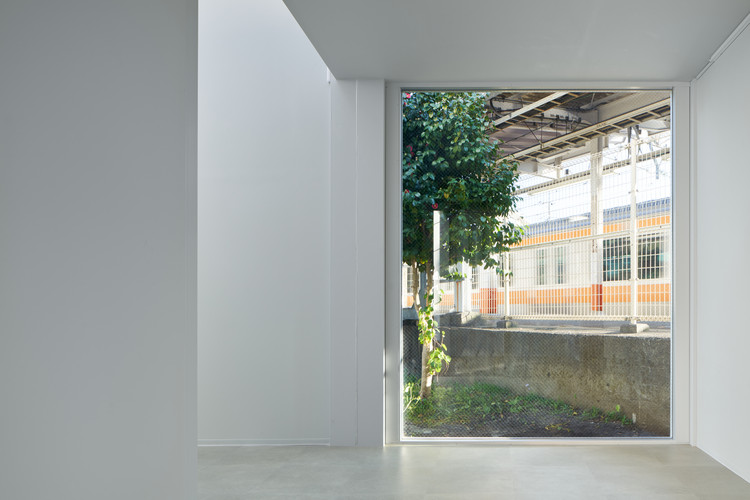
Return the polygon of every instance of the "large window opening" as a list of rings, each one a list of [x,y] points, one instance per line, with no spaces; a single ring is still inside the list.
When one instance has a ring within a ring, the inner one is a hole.
[[[671,435],[672,172],[671,149],[671,96],[669,91],[511,91],[457,92],[410,91],[402,93],[402,435],[403,439],[533,437],[663,437]]]

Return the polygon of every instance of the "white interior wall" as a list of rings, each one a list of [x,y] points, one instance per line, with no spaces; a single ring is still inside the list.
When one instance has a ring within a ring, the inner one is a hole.
[[[330,439],[330,155],[330,92],[326,67],[281,0],[214,0],[200,2],[199,56],[198,335],[198,435],[200,443],[327,443]]]
[[[0,62],[4,68],[0,102],[5,117],[0,126],[0,387],[5,409],[0,415],[0,496],[11,498],[98,498],[106,490],[109,498],[190,498],[194,476],[191,369],[191,227],[190,129],[193,116],[190,82],[196,60],[190,48],[196,17],[191,1],[106,3],[78,0],[59,5],[48,2],[4,2],[0,8]],[[329,286],[327,125],[328,95],[320,86],[325,69],[294,23],[271,3],[226,3],[248,15],[244,24],[228,15],[212,44],[205,28],[215,20],[202,5],[202,51],[215,51],[214,69],[201,71],[202,89],[214,88],[213,102],[202,93],[201,125],[225,123],[214,135],[202,135],[202,161],[201,256],[242,257],[201,267],[202,359],[201,383],[207,399],[201,400],[202,438],[325,441],[329,436],[328,332],[311,320],[327,325],[330,300],[317,293]],[[748,234],[724,221],[742,195],[741,145],[748,130],[741,119],[749,104],[742,87],[748,76],[749,34],[745,32],[696,84],[699,259],[699,311],[698,444],[747,479],[750,473],[740,419],[749,404],[736,394],[750,374],[742,356],[750,345],[742,332],[742,291],[732,262],[741,262]],[[278,95],[296,95],[297,89],[315,93],[302,99],[304,112],[289,99],[274,104],[292,118],[276,123],[265,100],[256,101],[248,114],[247,94],[268,96],[275,73]],[[259,290],[240,278],[247,273],[281,297],[291,294],[299,306],[285,308],[261,297]],[[281,186],[304,210],[296,212],[288,202],[276,218],[267,202],[279,200],[268,189]],[[244,165],[278,164],[268,150],[303,161],[284,160],[282,171],[260,170],[259,178],[249,179]],[[274,238],[289,238],[280,246],[249,244],[269,229],[268,215],[276,225]],[[294,219],[308,242],[301,251],[287,230]],[[282,287],[280,279],[302,275],[310,277],[295,287]],[[303,371],[296,368],[317,356],[320,368]],[[231,37],[268,50],[241,50]],[[265,382],[269,373],[280,374],[272,391]],[[272,330],[296,335],[260,335],[273,322]],[[252,67],[230,68],[245,56]],[[303,254],[314,257],[294,263],[289,257]],[[282,324],[266,319],[283,311]],[[722,165],[722,175],[713,175],[713,166]],[[274,128],[292,132],[283,135],[267,131]],[[240,218],[231,208],[253,216]],[[300,183],[284,184],[284,175]],[[295,396],[314,396],[313,403]],[[211,234],[226,238],[221,245]]]
[[[331,216],[332,241],[331,256],[331,370],[331,444],[339,446],[381,446],[384,441],[384,297],[385,205],[384,186],[385,178],[384,146],[385,130],[384,113],[385,85],[383,80],[334,80],[332,84]]]
[[[750,345],[747,311],[747,284],[742,271],[750,244],[746,204],[750,175],[745,147],[750,133],[747,117],[750,113],[748,86],[750,79],[750,28],[746,30],[693,85],[695,109],[695,141],[697,232],[696,242],[697,274],[696,302],[697,307],[697,446],[750,482],[750,439],[745,431],[746,416],[750,411],[750,401],[747,397],[747,385],[750,378],[750,365],[747,361]]]
[[[64,1],[4,0],[0,8],[0,319],[0,499],[71,500],[193,499],[195,482],[195,146],[197,43],[197,0]]]

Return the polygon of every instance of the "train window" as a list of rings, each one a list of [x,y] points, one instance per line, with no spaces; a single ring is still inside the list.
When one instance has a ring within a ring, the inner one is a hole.
[[[630,277],[630,248],[629,237],[620,238],[604,240],[603,245],[603,277],[604,281],[613,281],[628,280]]]
[[[471,290],[475,290],[479,289],[480,277],[480,268],[477,266],[475,266],[471,268]]]
[[[566,282],[566,247],[556,247],[556,284],[562,284]]]
[[[546,285],[546,266],[545,257],[546,249],[537,249],[537,285]]]
[[[630,279],[630,237],[603,240],[603,281],[621,281]],[[663,239],[662,235],[649,235],[638,238],[638,279],[654,279],[663,277],[666,266]]]
[[[639,238],[638,259],[638,275],[639,279],[652,279],[664,277],[665,261],[666,257],[663,248],[663,237],[660,235],[650,235]]]

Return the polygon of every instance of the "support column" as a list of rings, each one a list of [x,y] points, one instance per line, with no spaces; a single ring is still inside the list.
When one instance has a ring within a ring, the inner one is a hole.
[[[502,320],[498,321],[497,326],[499,328],[509,328],[515,326],[510,317],[510,277],[509,273],[510,265],[510,256],[508,251],[502,254],[503,264],[502,268],[503,274],[503,287],[504,309],[504,316]]]
[[[630,215],[629,219],[630,227],[630,311],[628,323],[622,325],[620,329],[622,333],[638,333],[648,329],[648,325],[637,322],[638,314],[638,228],[637,205],[637,167],[638,145],[638,137],[633,128],[629,128],[629,133],[630,147],[629,151],[631,172],[630,195]]]
[[[440,271],[441,261],[440,257],[441,249],[441,216],[442,212],[438,210],[434,210],[433,214],[433,286],[431,291],[433,294],[433,305],[436,309],[440,285]]]
[[[461,262],[459,265],[459,272],[467,277],[463,280],[457,283],[458,289],[458,297],[457,308],[460,313],[471,313],[471,286],[472,268],[465,262]]]
[[[602,139],[598,138],[590,141],[591,161],[591,212],[590,223],[592,236],[603,235],[603,205],[602,192],[603,188],[602,177],[602,166],[601,145]],[[591,311],[603,312],[603,239],[592,239],[590,266],[591,264]]]
[[[630,323],[634,325],[637,321],[638,307],[637,301],[638,253],[638,229],[637,206],[637,156],[638,152],[637,137],[631,133],[630,144],[631,191],[630,214],[630,287],[631,291],[630,314]]]
[[[509,253],[505,252],[503,255],[503,270],[504,292],[504,315],[506,320],[510,320],[510,264],[509,266],[510,258]]]

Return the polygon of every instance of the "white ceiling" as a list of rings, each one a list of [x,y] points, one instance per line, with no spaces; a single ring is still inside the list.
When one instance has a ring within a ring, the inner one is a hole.
[[[555,82],[689,81],[699,73],[714,52],[750,12],[750,0],[518,0],[511,2],[499,0],[283,0],[336,78],[376,78],[404,82],[472,82],[476,83]]]

